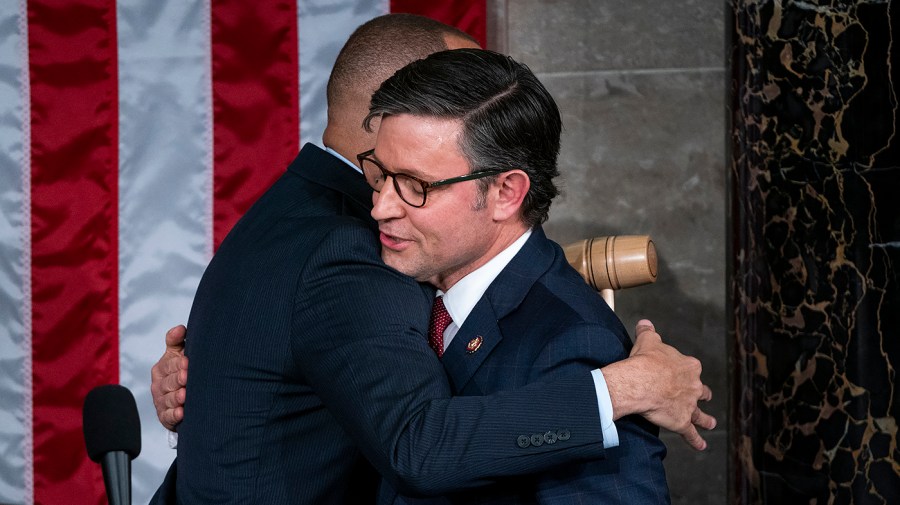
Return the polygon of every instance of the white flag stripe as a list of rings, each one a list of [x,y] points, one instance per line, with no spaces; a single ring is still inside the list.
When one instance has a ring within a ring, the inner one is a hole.
[[[329,75],[334,62],[341,48],[355,28],[370,19],[389,12],[389,0],[304,0],[297,3],[298,25],[300,107],[300,145],[309,142],[322,146],[321,140],[326,122],[326,88]]]
[[[33,499],[31,444],[31,408],[30,269],[30,172],[28,130],[27,32],[24,0],[0,0],[0,503],[31,503]]]
[[[119,74],[119,274],[120,382],[134,392],[142,423],[142,453],[133,463],[133,497],[136,504],[149,502],[176,453],[166,445],[166,432],[158,423],[149,390],[149,371],[164,349],[163,335],[170,326],[186,322],[196,287],[212,252],[212,161],[209,0],[118,0],[117,11]]]

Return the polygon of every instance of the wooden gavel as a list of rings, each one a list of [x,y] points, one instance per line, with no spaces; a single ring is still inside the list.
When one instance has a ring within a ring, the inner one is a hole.
[[[589,285],[598,291],[611,308],[614,309],[614,300],[613,291],[655,282],[657,277],[657,257],[655,245],[648,235],[624,235],[620,236],[602,236],[584,240],[564,246],[565,255],[570,265],[578,271]]]

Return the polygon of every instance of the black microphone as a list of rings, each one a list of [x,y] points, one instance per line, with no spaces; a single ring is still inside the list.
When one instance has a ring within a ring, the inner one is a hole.
[[[138,456],[141,449],[140,422],[135,400],[131,392],[121,385],[104,385],[92,389],[85,398],[83,412],[83,429],[87,451],[90,459],[101,464],[108,501],[110,505],[131,505],[131,460]]]

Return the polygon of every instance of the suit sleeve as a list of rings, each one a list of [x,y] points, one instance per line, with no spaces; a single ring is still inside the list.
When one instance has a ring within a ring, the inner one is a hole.
[[[578,496],[585,503],[611,503],[669,504],[669,495],[662,461],[666,453],[665,447],[658,437],[658,428],[639,416],[629,416],[616,421],[620,445],[606,450],[606,459],[570,465],[542,474],[535,481],[535,501],[545,505],[571,502],[573,496]],[[563,326],[564,331],[558,332],[548,339],[531,367],[533,371],[531,380],[539,381],[598,368],[628,356],[623,343],[629,342],[625,334],[618,334],[598,324],[581,323]]]
[[[604,455],[596,396],[589,372],[568,376],[561,373],[553,383],[535,384],[519,390],[483,397],[451,397],[444,369],[427,344],[426,333],[431,301],[416,282],[384,265],[378,256],[378,245],[370,231],[362,227],[341,226],[324,239],[303,270],[297,289],[293,324],[292,351],[301,374],[381,474],[402,491],[417,494],[436,494],[488,484],[500,477],[545,471],[568,463],[600,458]],[[567,441],[523,448],[516,441],[523,434],[542,433],[562,425],[573,427]]]

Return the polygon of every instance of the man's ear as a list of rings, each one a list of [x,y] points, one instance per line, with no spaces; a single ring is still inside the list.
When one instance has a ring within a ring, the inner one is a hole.
[[[530,180],[527,174],[521,170],[512,170],[498,175],[496,180],[492,185],[491,190],[495,198],[492,217],[496,221],[502,221],[519,216],[522,203],[530,188]]]

